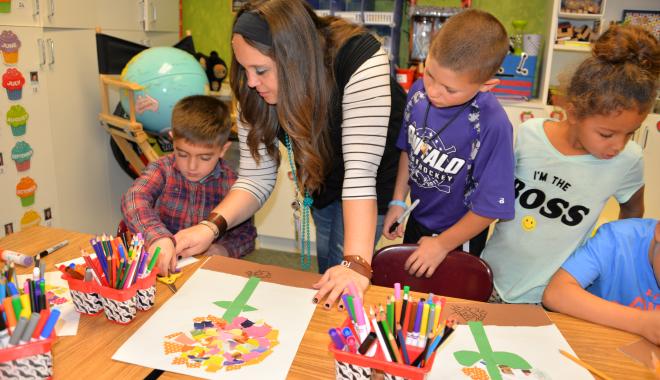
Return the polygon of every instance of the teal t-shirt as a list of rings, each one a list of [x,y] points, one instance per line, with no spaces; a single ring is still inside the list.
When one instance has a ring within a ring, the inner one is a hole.
[[[641,148],[634,142],[629,142],[620,154],[609,160],[599,159],[590,155],[566,156],[556,150],[547,137],[543,128],[544,122],[549,119],[535,118],[520,125],[515,145],[515,219],[497,222],[493,235],[487,244],[482,256],[493,269],[495,287],[503,300],[512,303],[539,303],[549,279],[575,249],[582,245],[593,229],[602,210],[609,197],[614,196],[619,203],[626,203],[643,185],[643,162]]]

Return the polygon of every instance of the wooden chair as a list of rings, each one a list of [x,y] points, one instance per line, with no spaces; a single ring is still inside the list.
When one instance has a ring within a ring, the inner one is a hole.
[[[376,252],[372,261],[373,275],[372,284],[392,288],[394,283],[398,282],[402,285],[409,285],[411,290],[426,293],[432,292],[441,295],[487,302],[492,292],[493,286],[493,277],[491,269],[486,262],[479,258],[458,250],[449,253],[430,278],[422,277],[418,278],[411,275],[404,269],[404,264],[409,256],[414,252],[418,245],[414,244],[398,244],[385,247]]]

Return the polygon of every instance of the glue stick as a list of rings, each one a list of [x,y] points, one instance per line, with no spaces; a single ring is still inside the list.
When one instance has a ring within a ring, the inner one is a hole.
[[[3,261],[8,262],[12,262],[18,265],[27,267],[33,265],[34,261],[33,257],[17,252],[9,250],[4,250],[0,248],[0,257]]]

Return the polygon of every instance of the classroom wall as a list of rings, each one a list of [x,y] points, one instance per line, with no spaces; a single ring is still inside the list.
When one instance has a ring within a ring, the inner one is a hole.
[[[220,57],[226,62],[228,66],[231,64],[231,51],[230,40],[233,21],[233,14],[231,10],[231,0],[217,0],[213,1],[203,0],[184,0],[182,9],[183,27],[184,31],[189,30],[192,34],[196,50],[207,55],[213,50],[217,51]]]

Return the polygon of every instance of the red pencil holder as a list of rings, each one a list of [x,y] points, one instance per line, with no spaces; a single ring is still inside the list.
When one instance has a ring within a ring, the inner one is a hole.
[[[93,315],[97,315],[102,312],[103,308],[101,298],[98,293],[100,287],[94,282],[87,282],[75,279],[66,274],[62,274],[62,278],[67,281],[69,287],[72,300],[76,311],[82,314]]]
[[[68,282],[74,305],[77,311],[87,314],[96,315],[103,311],[108,319],[119,324],[126,324],[132,321],[136,315],[138,310],[145,311],[151,308],[155,302],[155,282],[158,268],[154,267],[150,274],[146,277],[137,280],[128,289],[117,289],[99,285],[96,281],[87,282],[75,279],[66,273],[62,273],[62,278]],[[95,265],[98,261],[94,259]]]
[[[40,340],[3,349],[0,349],[0,379],[48,379],[52,378],[53,371],[51,347],[55,340],[55,334],[51,338]]]
[[[401,380],[406,379],[417,380],[421,380],[425,379],[431,370],[435,357],[435,353],[430,357],[423,368],[414,367],[400,363],[388,362],[385,357],[379,344],[376,352],[374,356],[370,357],[351,352],[338,350],[331,342],[328,349],[333,353],[335,360],[335,367],[336,379],[367,380],[371,379],[373,370],[383,371],[385,380]],[[423,348],[409,345],[406,345],[408,355],[412,362],[423,350]],[[347,318],[342,327],[353,327],[350,318]]]

